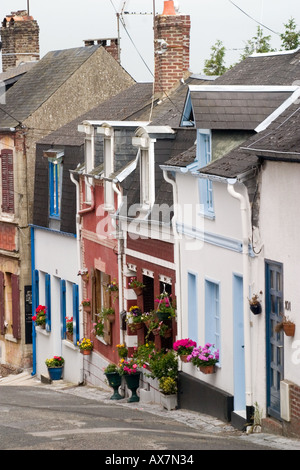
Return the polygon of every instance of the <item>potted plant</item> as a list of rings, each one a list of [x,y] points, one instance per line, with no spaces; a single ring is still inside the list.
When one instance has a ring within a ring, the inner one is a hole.
[[[157,351],[153,350],[151,356],[149,360],[149,367],[151,372],[150,377],[160,379],[163,377],[171,377],[177,380],[178,374],[178,358],[173,350],[169,350],[165,351],[163,350]]]
[[[69,341],[73,341],[73,317],[66,317],[66,336]]]
[[[170,320],[173,317],[175,317],[175,309],[173,306],[169,296],[165,291],[164,293],[160,294],[160,296],[154,301],[158,304],[157,307],[156,313],[159,320],[162,321]]]
[[[79,347],[81,353],[85,355],[89,355],[93,349],[93,341],[92,341],[89,339],[84,337],[77,342],[77,344]]]
[[[256,315],[261,313],[262,309],[260,300],[259,299],[259,295],[254,293],[251,299],[248,299],[250,307],[250,309],[252,312],[252,313]],[[261,290],[259,294],[263,294]]]
[[[141,295],[143,293],[143,289],[145,286],[142,282],[138,281],[136,277],[131,277],[129,281],[129,282],[128,286],[133,289],[137,296]]]
[[[219,350],[215,350],[213,345],[211,343],[207,343],[203,346],[195,347],[192,352],[187,358],[187,362],[191,362],[200,369],[200,371],[206,374],[211,374],[215,372],[215,364],[219,362]]]
[[[46,306],[40,305],[36,308],[36,315],[33,316],[32,319],[35,323],[37,325],[44,329],[45,328],[46,320]]]
[[[106,285],[106,287],[107,291],[111,293],[112,302],[114,303],[118,297],[118,292],[119,290],[118,285],[115,279],[110,283]]]
[[[88,268],[87,270],[87,268],[83,268],[78,271],[77,275],[82,277],[82,279],[84,282],[88,282],[89,278]]]
[[[147,339],[149,335],[152,332],[154,336],[160,335],[162,337],[166,338],[170,338],[172,333],[172,328],[171,328],[166,324],[162,321],[154,321],[150,323],[149,329],[147,335]]]
[[[101,317],[102,315],[103,319],[107,319],[109,322],[113,323],[115,320],[115,312],[114,308],[108,307],[109,308],[105,308],[103,307],[101,311]]]
[[[90,299],[87,298],[87,299],[82,300],[81,304],[83,308],[84,311],[88,313],[92,312],[91,311],[91,303]]]
[[[119,369],[116,365],[111,363],[104,369],[104,373],[108,381],[109,385],[113,388],[114,392],[112,396],[109,398],[112,400],[118,400],[124,398],[119,394],[118,390],[121,385],[121,376],[119,373]]]
[[[120,359],[125,358],[126,358],[128,354],[128,350],[125,344],[123,343],[119,344],[116,345],[116,346],[118,353]]]
[[[95,336],[102,337],[104,336],[104,324],[103,319],[100,315],[99,317],[98,315],[97,322],[93,323],[94,332]]]
[[[289,336],[293,337],[295,333],[295,323],[288,318],[287,316],[283,315],[282,316],[282,321],[275,326],[275,330],[276,332],[280,332],[282,329],[286,335]]]
[[[166,377],[161,377],[159,380],[159,389],[161,393],[161,402],[163,407],[170,411],[170,410],[178,408],[177,407],[177,380],[172,377],[168,376]]]
[[[177,353],[180,357],[183,362],[187,362],[187,358],[189,354],[190,355],[193,350],[193,348],[197,346],[195,342],[188,338],[186,339],[177,340],[177,341],[173,343],[173,348]]]
[[[129,326],[132,331],[142,328],[143,325],[142,320],[142,313],[141,309],[137,306],[136,305],[130,307],[129,312],[127,315],[127,321],[129,322]]]
[[[137,389],[139,388],[140,374],[141,374],[138,369],[138,365],[136,361],[135,361],[133,357],[130,361],[126,361],[123,359],[121,359],[120,364],[120,375],[124,375],[127,387],[131,392],[131,396],[128,400],[128,402],[139,402],[139,397],[137,394]]]
[[[60,356],[54,356],[54,357],[50,359],[46,359],[45,363],[48,369],[49,376],[51,380],[60,380],[62,377],[64,358]]]
[[[157,350],[153,341],[147,341],[143,344],[139,345],[139,346],[134,348],[134,351],[132,356],[135,361],[139,367],[145,368],[149,368],[149,362],[152,357],[156,354]]]

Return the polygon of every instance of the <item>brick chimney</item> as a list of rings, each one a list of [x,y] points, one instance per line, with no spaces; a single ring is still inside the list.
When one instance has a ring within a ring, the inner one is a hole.
[[[164,1],[164,10],[162,15],[156,15],[154,22],[154,31],[155,71],[155,84],[154,89],[156,93],[168,92],[177,85],[182,78],[187,78],[189,74],[190,48],[190,31],[191,23],[189,15],[184,15],[176,14],[173,1]]]
[[[39,60],[40,55],[39,50],[39,27],[36,20],[35,21],[31,15],[30,17],[25,9],[20,11],[14,12],[4,18],[0,30],[2,45],[2,69],[4,73],[8,68],[17,66],[21,63]]]
[[[92,39],[84,40],[85,47],[86,47],[97,44],[100,45],[106,49],[106,51],[110,53],[116,61],[117,60],[120,64],[120,56],[119,43],[118,38],[103,38],[99,39]]]

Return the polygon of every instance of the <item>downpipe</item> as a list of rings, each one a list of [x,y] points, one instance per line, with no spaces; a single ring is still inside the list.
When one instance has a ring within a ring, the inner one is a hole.
[[[253,409],[252,375],[251,368],[252,368],[251,357],[251,338],[250,323],[248,303],[246,301],[249,295],[249,277],[250,279],[249,270],[249,235],[250,231],[248,213],[248,207],[246,198],[240,193],[235,190],[234,186],[237,180],[235,179],[227,179],[227,189],[229,194],[240,202],[240,206],[242,225],[242,245],[243,267],[243,299],[244,335],[245,368],[245,382],[246,406],[247,420],[249,423]]]

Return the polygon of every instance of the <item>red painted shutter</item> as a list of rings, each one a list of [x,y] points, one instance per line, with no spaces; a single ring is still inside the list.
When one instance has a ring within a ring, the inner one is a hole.
[[[20,301],[19,280],[19,276],[14,274],[11,275],[12,299],[12,312],[13,330],[13,334],[14,338],[19,339],[21,338],[20,311]]]
[[[2,179],[2,212],[13,213],[14,211],[14,185],[13,162],[13,151],[10,149],[3,149],[1,152],[1,157]]]
[[[0,334],[4,335],[4,273],[0,271]]]

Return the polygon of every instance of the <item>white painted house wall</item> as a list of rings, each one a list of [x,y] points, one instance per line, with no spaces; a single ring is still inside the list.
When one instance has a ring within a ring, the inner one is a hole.
[[[300,386],[300,326],[299,316],[300,306],[299,287],[300,271],[300,245],[299,241],[300,225],[300,205],[298,201],[300,173],[300,166],[295,163],[267,162],[262,172],[262,183],[260,213],[260,232],[263,249],[259,266],[259,273],[260,279],[264,279],[264,259],[280,262],[283,266],[283,281],[284,301],[289,302],[290,310],[285,309],[284,314],[296,323],[295,336],[291,337],[284,336],[284,378]]]
[[[80,353],[78,348],[69,341],[61,339],[60,291],[60,279],[66,280],[66,301],[67,307],[66,316],[72,316],[72,284],[78,284],[82,279],[77,276],[78,268],[77,242],[75,237],[44,229],[34,228],[35,238],[34,242],[35,250],[35,267],[39,272],[39,303],[45,305],[45,273],[51,274],[51,333],[36,326],[37,335],[36,336],[36,371],[38,378],[42,375],[48,376],[47,368],[45,364],[45,360],[59,354],[65,359],[64,372],[64,379],[73,383],[78,383],[82,382],[83,366],[83,357]],[[82,322],[80,317],[80,327]]]

